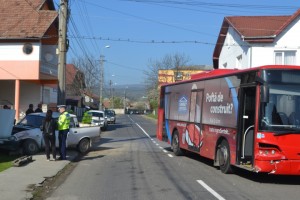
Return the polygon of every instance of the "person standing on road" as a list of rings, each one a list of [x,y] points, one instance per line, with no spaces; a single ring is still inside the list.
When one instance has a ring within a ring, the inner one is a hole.
[[[54,160],[56,160],[56,147],[55,142],[56,138],[55,136],[56,122],[52,117],[52,110],[48,110],[46,114],[46,116],[43,122],[41,129],[43,133],[43,135],[45,146],[45,150],[47,161],[50,161],[50,150],[51,148],[53,159]]]
[[[58,109],[60,113],[60,115],[58,121],[58,125],[59,135],[58,140],[59,138],[59,146],[60,160],[66,160],[66,143],[67,135],[69,131],[70,120],[70,116],[68,112],[66,110],[66,106],[64,105],[60,105],[59,107],[58,105]]]
[[[34,113],[33,106],[33,104],[29,104],[29,107],[26,111],[26,115],[31,114],[29,113]]]

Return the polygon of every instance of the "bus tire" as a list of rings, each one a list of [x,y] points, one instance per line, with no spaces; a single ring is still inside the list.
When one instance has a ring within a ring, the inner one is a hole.
[[[179,140],[179,136],[178,131],[176,131],[173,133],[172,140],[172,145],[173,153],[177,156],[181,156],[183,154],[181,149],[180,147]]]
[[[219,161],[220,169],[222,173],[227,174],[232,173],[232,167],[230,163],[230,150],[228,142],[225,140],[224,140],[220,143],[219,148]]]

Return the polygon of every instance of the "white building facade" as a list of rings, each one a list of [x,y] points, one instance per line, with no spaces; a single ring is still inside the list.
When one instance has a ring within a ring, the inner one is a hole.
[[[222,27],[214,53],[214,69],[243,69],[266,65],[271,65],[275,64],[282,65],[300,65],[300,9],[295,14],[289,17],[285,16],[279,16],[280,21],[276,23],[276,16],[271,19],[264,17],[251,18],[253,23],[263,23],[259,20],[265,20],[265,23],[272,20],[273,25],[271,26],[265,25],[265,29],[270,29],[269,31],[261,32],[254,30],[259,28],[261,25],[252,25],[247,23],[247,17],[233,17],[225,18]],[[247,24],[249,29],[253,30],[246,30],[243,24]]]

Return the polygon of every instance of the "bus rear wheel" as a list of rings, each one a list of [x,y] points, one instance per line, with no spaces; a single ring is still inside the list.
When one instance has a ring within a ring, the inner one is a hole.
[[[182,155],[182,151],[180,147],[179,140],[179,136],[178,131],[175,131],[173,134],[172,141],[172,145],[173,153],[177,156],[178,156]]]
[[[219,161],[221,173],[222,172],[226,174],[232,173],[232,168],[230,162],[230,151],[228,142],[225,140],[223,140],[219,146]]]

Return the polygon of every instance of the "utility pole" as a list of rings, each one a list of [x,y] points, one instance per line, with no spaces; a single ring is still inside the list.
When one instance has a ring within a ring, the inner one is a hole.
[[[114,109],[114,88],[112,88],[112,109]]]
[[[127,111],[126,106],[126,89],[129,87],[126,87],[124,91],[124,114],[127,114],[126,109]]]
[[[104,56],[102,55],[100,55],[100,88],[99,103],[99,110],[102,110],[102,104],[103,92],[104,76]]]
[[[114,81],[110,80],[110,91],[111,105],[112,110],[114,107],[114,93],[113,82]]]
[[[99,110],[102,110],[102,104],[103,94],[104,78],[104,55],[101,55],[102,51],[101,49],[100,54],[100,86],[99,101]],[[105,46],[105,47],[102,48],[110,48],[110,46],[108,45]]]
[[[60,104],[65,104],[65,89],[66,63],[67,41],[66,37],[67,33],[67,29],[68,9],[68,0],[60,0],[59,17],[59,28],[58,32],[59,36],[58,47],[59,54],[58,59],[58,80],[59,84],[58,89],[58,96],[57,103]]]
[[[125,115],[126,114],[125,109],[126,111],[126,88],[124,91],[124,104],[123,102],[124,106],[123,104],[124,110]]]

